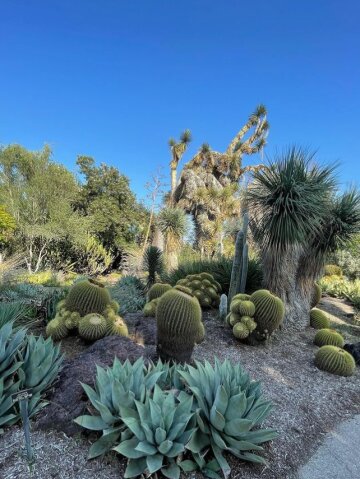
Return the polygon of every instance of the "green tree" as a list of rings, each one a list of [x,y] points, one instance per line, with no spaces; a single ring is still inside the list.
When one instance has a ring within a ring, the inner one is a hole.
[[[90,232],[97,237],[107,251],[111,252],[114,258],[114,267],[118,266],[123,248],[132,243],[140,243],[146,232],[146,224],[148,224],[148,212],[137,200],[130,188],[128,178],[119,172],[117,168],[103,164],[97,167],[93,158],[85,156],[78,156],[77,163],[84,180],[76,202],[76,210],[88,219]]]
[[[49,245],[52,241],[69,237],[74,241],[80,241],[85,232],[85,223],[73,209],[72,204],[78,192],[78,185],[73,175],[63,166],[51,160],[51,150],[47,145],[40,151],[29,151],[19,145],[11,145],[0,150],[0,199],[16,222],[15,236],[17,248],[25,252],[25,260],[30,273],[38,271],[42,265],[47,254]]]

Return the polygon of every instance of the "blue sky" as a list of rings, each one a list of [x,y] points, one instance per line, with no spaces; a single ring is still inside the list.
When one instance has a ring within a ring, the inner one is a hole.
[[[294,143],[317,149],[319,159],[326,162],[341,161],[340,173],[343,184],[359,183],[360,144],[359,140],[360,82],[360,7],[358,1],[308,0],[297,1],[281,0],[246,2],[239,0],[70,0],[0,0],[0,144],[20,143],[30,149],[39,149],[47,142],[53,147],[54,158],[74,170],[77,154],[92,155],[97,161],[114,165],[131,178],[131,185],[141,198],[144,194],[144,185],[153,171],[163,165],[166,176],[169,159],[168,138],[190,127],[194,139],[184,160],[189,159],[203,142],[208,142],[214,150],[223,151],[258,103],[265,103],[271,127],[266,150],[269,154],[276,149]],[[244,163],[259,161],[254,158]]]

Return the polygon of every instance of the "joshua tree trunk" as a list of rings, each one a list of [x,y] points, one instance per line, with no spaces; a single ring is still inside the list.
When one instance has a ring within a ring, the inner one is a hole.
[[[177,182],[177,170],[176,166],[171,166],[171,196],[173,197],[176,188]]]

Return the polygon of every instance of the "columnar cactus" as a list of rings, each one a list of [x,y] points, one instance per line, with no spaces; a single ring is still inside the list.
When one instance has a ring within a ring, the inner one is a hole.
[[[342,348],[344,345],[344,339],[341,334],[334,330],[323,328],[325,329],[320,329],[316,334],[314,340],[314,344],[320,347],[324,346],[325,345],[331,345],[336,346]]]
[[[65,301],[65,309],[72,312],[78,312],[82,316],[92,313],[102,314],[105,309],[111,302],[111,298],[107,289],[100,283],[91,279],[89,280],[79,281],[71,287]]]
[[[228,296],[229,298],[229,307],[233,298],[236,294],[245,292],[246,283],[248,266],[248,246],[246,241],[247,237],[247,232],[249,221],[248,215],[246,212],[243,217],[243,228],[238,232],[235,245],[235,252],[232,269],[229,292]]]
[[[260,340],[262,339],[266,339],[279,327],[283,320],[285,311],[284,305],[281,299],[272,294],[267,290],[258,290],[252,294],[250,300],[255,306],[255,310],[254,319],[257,325],[257,327],[255,331],[256,339]]]
[[[190,361],[194,345],[202,341],[204,337],[204,327],[201,318],[201,308],[197,298],[183,291],[174,288],[163,295],[160,299],[157,308],[156,316],[157,322],[157,350],[159,355],[162,360],[172,360],[180,362],[186,362]]]
[[[329,328],[330,323],[329,320],[328,316],[321,310],[316,308],[313,308],[310,312],[310,324],[313,328],[318,329],[322,329]]]
[[[340,348],[335,346],[329,345],[325,345],[320,348],[317,352],[315,358],[315,365],[320,369],[333,374],[343,376],[351,376],[355,369],[355,361],[351,354]]]
[[[227,304],[227,299],[228,301],[227,295],[223,294],[222,294],[220,298],[219,312],[219,316],[221,321],[225,322],[227,314],[228,307]]]
[[[148,294],[148,300],[149,302],[153,300],[154,299],[161,297],[164,293],[171,289],[173,287],[169,284],[164,283],[156,283],[149,289]]]

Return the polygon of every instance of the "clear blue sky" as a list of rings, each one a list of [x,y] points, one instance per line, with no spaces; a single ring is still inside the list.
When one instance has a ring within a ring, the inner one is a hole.
[[[52,146],[55,160],[62,162],[74,171],[77,154],[91,155],[98,161],[114,165],[130,177],[132,188],[143,197],[143,186],[157,166],[164,165],[166,174],[169,157],[167,139],[190,127],[194,140],[185,159],[189,159],[202,142],[208,142],[215,150],[222,151],[258,103],[266,104],[271,127],[267,152],[294,143],[318,149],[320,160],[342,162],[341,177],[344,183],[359,182],[360,143],[359,139],[360,85],[360,7],[358,1],[308,0],[259,0],[255,2],[230,0],[0,0],[0,144],[20,143],[30,149],[40,149],[46,142]]]

